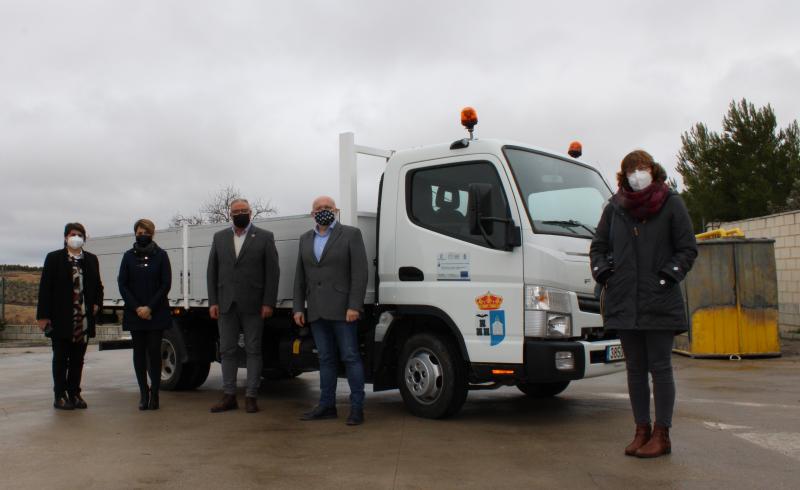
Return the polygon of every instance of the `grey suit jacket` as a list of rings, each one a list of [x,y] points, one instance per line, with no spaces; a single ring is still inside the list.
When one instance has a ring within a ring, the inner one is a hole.
[[[252,225],[246,236],[238,257],[236,257],[232,229],[228,228],[215,233],[210,251],[207,272],[207,285],[210,305],[219,305],[221,313],[228,313],[234,301],[241,312],[252,313],[260,313],[262,305],[274,307],[276,303],[279,278],[279,262],[273,233]]]
[[[334,320],[345,320],[347,308],[362,311],[368,280],[368,266],[365,248],[361,231],[357,228],[337,223],[332,230],[319,261],[314,256],[314,230],[309,231],[300,236],[299,249],[294,285],[294,312],[304,312],[307,303],[307,321],[312,322],[319,319]]]

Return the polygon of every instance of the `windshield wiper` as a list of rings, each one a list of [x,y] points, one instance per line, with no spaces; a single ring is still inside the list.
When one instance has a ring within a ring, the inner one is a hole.
[[[542,224],[549,225],[554,225],[563,227],[568,228],[574,228],[579,227],[584,229],[589,232],[591,236],[595,236],[595,230],[587,225],[575,220],[551,220],[547,221],[541,221]]]

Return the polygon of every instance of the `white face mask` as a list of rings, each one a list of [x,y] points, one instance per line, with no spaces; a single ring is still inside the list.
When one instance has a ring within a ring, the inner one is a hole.
[[[67,239],[67,243],[68,247],[74,250],[78,250],[79,249],[83,246],[84,242],[83,238],[79,236],[71,236]]]
[[[652,174],[647,170],[637,170],[627,175],[629,184],[634,191],[640,191],[645,188],[649,186],[652,182]]]

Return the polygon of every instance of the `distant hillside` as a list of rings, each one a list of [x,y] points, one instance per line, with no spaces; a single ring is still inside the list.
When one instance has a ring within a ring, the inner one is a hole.
[[[31,266],[12,264],[0,264],[0,276],[5,275],[6,272],[41,272],[42,267],[36,266]]]
[[[5,278],[5,299],[0,295],[0,302],[5,302],[5,321],[9,324],[27,325],[35,324],[35,313],[38,295],[38,286],[41,274],[41,268],[11,265],[0,265],[0,277]]]

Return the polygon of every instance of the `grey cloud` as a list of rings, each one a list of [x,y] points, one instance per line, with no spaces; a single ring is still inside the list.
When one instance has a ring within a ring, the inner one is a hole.
[[[360,144],[399,149],[462,138],[457,112],[464,104],[477,107],[480,119],[478,136],[508,138],[562,151],[572,138],[583,141],[586,161],[594,162],[610,180],[624,152],[643,146],[672,169],[682,133],[698,120],[717,125],[732,98],[747,97],[760,104],[772,102],[781,120],[795,119],[800,106],[792,88],[798,85],[798,35],[794,23],[800,7],[776,0],[754,7],[750,2],[579,2],[554,6],[524,1],[364,2],[359,1],[249,2],[71,2],[19,0],[0,4],[0,165],[4,190],[0,197],[0,262],[40,263],[45,252],[58,246],[64,222],[81,219],[93,236],[127,232],[133,220],[146,215],[163,228],[175,212],[193,213],[205,198],[223,185],[234,184],[248,197],[269,199],[285,214],[307,213],[310,200],[318,194],[337,194],[337,133],[353,129]],[[359,163],[365,174],[359,181],[364,207],[373,204],[380,163],[366,158]]]

